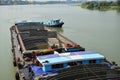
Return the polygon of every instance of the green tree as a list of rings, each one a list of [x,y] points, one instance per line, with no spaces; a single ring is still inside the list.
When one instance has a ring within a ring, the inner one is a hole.
[[[120,0],[117,0],[117,3],[119,7],[120,5]]]
[[[93,9],[94,7],[94,3],[92,2],[90,3],[89,4],[87,8],[89,9]]]

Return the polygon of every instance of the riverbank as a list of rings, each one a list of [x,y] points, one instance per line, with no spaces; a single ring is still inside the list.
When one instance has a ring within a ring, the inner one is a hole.
[[[99,10],[103,11],[112,10],[119,10],[120,8],[117,6],[103,6],[98,8],[96,7],[95,7],[89,10]],[[88,9],[90,9],[88,7],[90,6],[88,5],[81,5],[82,8]]]
[[[110,2],[102,1],[98,2],[92,1],[91,2],[87,2],[79,5],[77,6],[81,6],[83,8],[93,10],[99,10],[103,11],[112,10],[120,10],[120,6],[116,3],[118,2]]]

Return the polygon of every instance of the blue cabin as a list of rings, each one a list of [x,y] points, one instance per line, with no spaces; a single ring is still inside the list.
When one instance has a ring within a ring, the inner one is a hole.
[[[99,64],[103,63],[103,62],[105,58],[104,56],[98,53],[96,53],[92,51],[81,51],[79,52],[70,52],[57,54],[53,54],[41,56],[37,56],[37,60],[42,64],[42,69],[44,72],[53,71],[57,71],[68,67],[80,64],[86,64],[84,65],[93,63],[97,64]]]
[[[55,25],[60,23],[60,19],[56,20],[51,20],[43,22],[43,24],[50,25]]]

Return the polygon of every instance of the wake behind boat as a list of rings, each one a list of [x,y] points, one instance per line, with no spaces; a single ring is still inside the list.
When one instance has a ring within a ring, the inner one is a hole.
[[[16,76],[16,80],[119,80],[120,78],[120,69],[115,62],[111,63],[108,61],[106,61],[106,59],[102,54],[94,52],[95,51],[85,51],[85,48],[84,48],[72,41],[60,34],[55,31],[50,30],[48,27],[44,27],[42,23],[38,22],[29,22],[25,21],[27,22],[23,22],[15,23],[10,29],[11,33],[12,49],[13,54],[14,58],[14,66],[18,67],[17,68]]]
[[[43,24],[44,25],[48,27],[63,27],[61,26],[65,23],[59,19],[55,19],[57,20],[52,20],[44,21]]]

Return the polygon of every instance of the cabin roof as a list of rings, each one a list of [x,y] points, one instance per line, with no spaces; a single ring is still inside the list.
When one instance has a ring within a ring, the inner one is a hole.
[[[48,65],[62,63],[76,61],[90,60],[93,59],[102,59],[106,58],[102,55],[98,53],[96,53],[92,51],[83,51],[85,52],[81,51],[83,52],[70,52],[66,53],[54,54],[42,56],[37,56],[38,61],[44,65]]]

